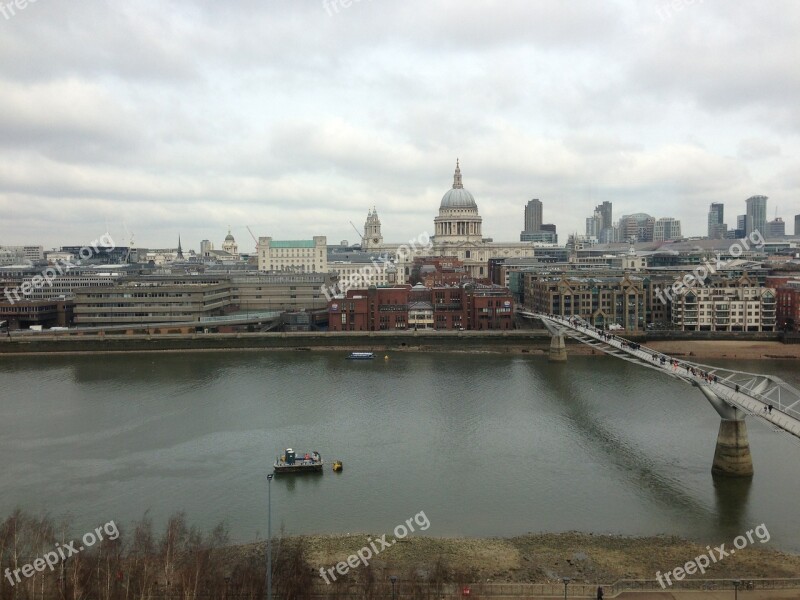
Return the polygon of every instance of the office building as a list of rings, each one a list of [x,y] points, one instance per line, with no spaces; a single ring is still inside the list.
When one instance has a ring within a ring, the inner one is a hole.
[[[541,201],[537,199],[532,199],[527,204],[524,211],[524,233],[536,232],[541,230],[542,222],[542,211],[543,207]]]
[[[785,223],[781,217],[776,217],[774,220],[770,221],[766,224],[766,228],[765,237],[769,239],[776,238],[785,237],[786,233],[785,228]]]
[[[619,224],[619,234],[621,242],[635,243],[636,242],[654,242],[655,218],[644,213],[637,213],[630,215],[626,215],[621,218]]]
[[[592,216],[586,219],[586,236],[596,238],[602,243],[609,243],[615,241],[615,235],[614,226],[612,222],[612,203],[606,201],[596,207]]]
[[[712,203],[708,215],[708,223],[707,236],[711,239],[725,239],[727,232],[727,227],[724,223],[724,203]]]
[[[525,224],[525,228],[520,234],[520,242],[536,242],[552,244],[557,243],[557,237],[555,225],[542,223],[542,203],[537,198],[529,201],[525,208],[524,214]]]
[[[680,220],[672,218],[660,218],[654,223],[653,241],[668,241],[681,239],[681,224]]]
[[[754,231],[765,232],[766,228],[767,201],[768,197],[759,195],[750,197],[746,200],[747,208],[747,216],[745,232],[748,236]]]

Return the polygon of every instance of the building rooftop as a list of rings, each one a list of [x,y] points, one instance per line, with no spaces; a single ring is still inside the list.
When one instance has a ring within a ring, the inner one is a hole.
[[[316,245],[313,240],[295,240],[281,241],[271,240],[269,244],[271,248],[314,248]]]

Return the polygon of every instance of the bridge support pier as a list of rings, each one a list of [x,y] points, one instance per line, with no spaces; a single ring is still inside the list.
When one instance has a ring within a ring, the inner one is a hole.
[[[712,468],[712,474],[733,477],[751,477],[754,472],[745,419],[733,420],[722,418],[720,425]]]
[[[565,362],[567,359],[567,355],[565,343],[565,339],[563,333],[559,333],[551,335],[551,340],[548,358],[549,362]]]

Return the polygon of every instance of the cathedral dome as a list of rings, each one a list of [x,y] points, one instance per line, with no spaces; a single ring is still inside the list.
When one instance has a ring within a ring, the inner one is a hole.
[[[471,193],[467,190],[463,188],[462,179],[458,160],[455,172],[453,188],[445,193],[440,204],[440,209],[462,209],[466,208],[473,209],[477,209],[477,205]]]

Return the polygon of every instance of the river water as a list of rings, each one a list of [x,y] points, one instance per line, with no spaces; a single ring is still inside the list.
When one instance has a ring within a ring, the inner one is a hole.
[[[252,541],[266,534],[267,474],[276,455],[286,446],[344,460],[344,472],[277,478],[271,484],[274,529],[292,533],[386,532],[423,510],[431,523],[427,536],[508,536],[532,532],[577,531],[636,535],[667,534],[724,542],[764,522],[772,535],[770,546],[800,552],[800,517],[798,513],[800,444],[749,419],[749,433],[755,468],[753,481],[715,480],[709,472],[720,418],[697,390],[661,374],[608,357],[572,356],[566,364],[549,364],[544,357],[485,354],[390,353],[389,360],[346,361],[342,352],[212,352],[0,358],[0,458],[2,462],[0,516],[16,507],[72,517],[76,531],[89,530],[110,520],[126,524],[149,512],[158,525],[176,510],[184,510],[192,523],[207,529],[225,520],[235,541]],[[794,362],[716,362],[744,370],[775,373],[800,387],[800,374]]]

